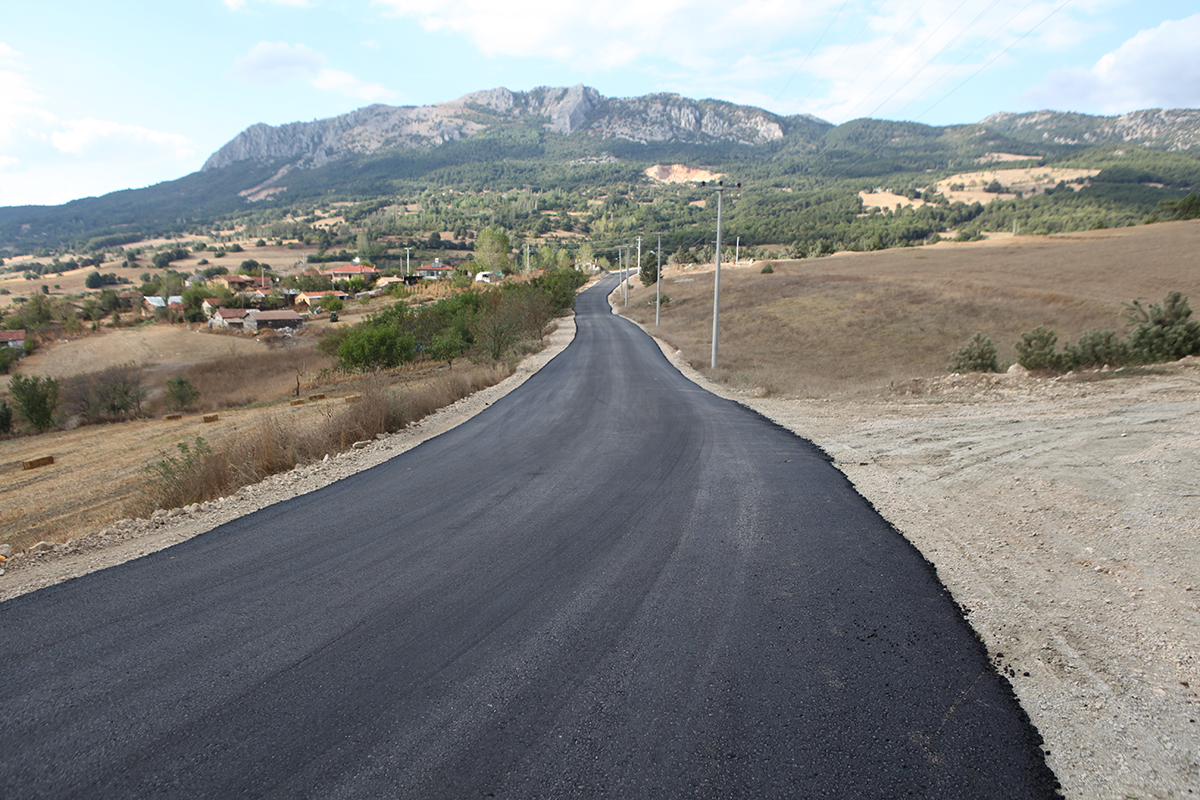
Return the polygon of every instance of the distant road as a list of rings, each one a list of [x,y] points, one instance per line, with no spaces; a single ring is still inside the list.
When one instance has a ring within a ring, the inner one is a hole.
[[[680,375],[639,328],[608,313],[610,278],[578,299],[576,341],[535,376],[471,421],[371,470],[232,522],[160,553],[0,603],[0,797],[619,798],[1038,798],[1054,796],[1054,780],[1026,717],[927,562],[859,497],[818,449],[753,412],[703,391]]]

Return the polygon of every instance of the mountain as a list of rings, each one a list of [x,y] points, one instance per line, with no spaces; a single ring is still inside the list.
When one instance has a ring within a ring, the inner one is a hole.
[[[1138,111],[1116,117],[1100,117],[1074,113],[1042,111],[1021,114],[999,113],[988,117],[979,124],[983,127],[1034,143],[1050,143],[1078,146],[1095,146],[1126,143],[1170,151],[1186,151],[1200,146],[1200,110],[1173,110],[1156,109]]]
[[[1095,182],[1140,187],[1156,184],[1177,191],[1200,187],[1200,110],[1148,110],[1111,118],[1046,111],[1027,114],[997,113],[977,124],[932,126],[909,122],[863,119],[835,125],[809,115],[781,116],[753,107],[663,93],[631,98],[607,98],[591,87],[581,85],[516,92],[501,88],[471,93],[454,101],[421,107],[369,106],[338,117],[276,126],[254,124],[214,153],[197,173],[157,185],[48,207],[0,208],[0,254],[86,246],[142,233],[149,235],[193,231],[253,214],[263,218],[335,200],[413,197],[430,190],[507,192],[516,189],[579,195],[585,192],[627,194],[631,188],[648,186],[647,168],[678,163],[736,177],[747,186],[782,191],[801,204],[800,190],[851,197],[863,187],[894,185],[916,189],[927,185],[931,175],[975,170],[995,152],[1102,171]],[[1136,201],[1138,215],[1158,202],[1148,194]]]
[[[710,100],[691,100],[671,93],[626,99],[605,98],[592,88],[579,85],[568,88],[541,87],[525,93],[501,88],[473,93],[451,102],[427,106],[395,107],[377,104],[338,117],[274,127],[259,123],[245,130],[208,159],[201,170],[215,169],[246,161],[285,160],[300,168],[319,167],[350,154],[367,155],[381,150],[434,147],[472,137],[500,125],[536,120],[546,132],[567,136],[580,132],[590,137],[620,139],[643,143],[673,141],[701,144],[719,142],[757,145],[782,139],[790,121],[757,108]],[[832,125],[810,117],[805,119],[828,129]]]

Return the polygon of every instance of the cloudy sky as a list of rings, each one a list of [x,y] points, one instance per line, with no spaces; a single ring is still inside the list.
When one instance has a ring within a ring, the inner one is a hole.
[[[810,113],[834,123],[865,117],[943,124],[977,122],[993,112],[1049,109],[1111,115],[1147,108],[1200,108],[1200,17],[1194,0],[694,0],[597,0],[584,4],[552,0],[117,0],[106,3],[63,0],[12,4],[0,26],[0,206],[56,203],[181,177],[200,168],[207,156],[254,122],[280,124],[338,115],[368,104],[425,105],[500,86],[515,90],[584,83],[613,98],[665,92],[758,106],[779,114]]]

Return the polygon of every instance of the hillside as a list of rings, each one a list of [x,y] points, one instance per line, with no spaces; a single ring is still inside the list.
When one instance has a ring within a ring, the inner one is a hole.
[[[852,199],[860,192],[882,187],[898,193],[928,192],[939,180],[975,169],[990,158],[1021,156],[1029,165],[1096,169],[1103,188],[1052,201],[1017,199],[1012,219],[980,219],[983,229],[996,230],[1014,222],[1051,232],[1098,224],[1123,225],[1142,221],[1163,200],[1179,200],[1180,191],[1200,187],[1200,164],[1194,146],[1200,138],[1200,111],[1154,110],[1110,118],[1052,112],[994,115],[977,124],[944,126],[862,119],[836,126],[808,115],[782,117],[758,108],[664,94],[609,99],[588,86],[515,92],[498,87],[432,106],[400,107],[373,105],[338,117],[278,126],[252,125],[211,156],[199,172],[157,185],[54,206],[0,209],[0,255],[61,253],[116,236],[196,235],[243,221],[259,223],[310,215],[321,203],[386,199],[409,205],[427,202],[431,193],[557,193],[570,197],[574,215],[590,198],[629,197],[638,205],[657,204],[654,229],[671,231],[673,248],[705,240],[708,229],[688,213],[662,213],[661,203],[702,201],[703,193],[655,183],[645,170],[673,164],[729,176],[774,222],[753,218],[741,226],[734,211],[730,230],[751,245],[802,243],[809,249],[823,240],[843,246],[889,246],[921,240],[964,222],[961,212],[910,223],[857,222],[862,207]],[[464,218],[467,231],[483,227]]]

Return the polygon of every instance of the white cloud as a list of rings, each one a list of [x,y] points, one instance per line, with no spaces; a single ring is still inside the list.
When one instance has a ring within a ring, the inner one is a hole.
[[[1036,106],[1115,114],[1150,108],[1200,108],[1200,64],[1195,55],[1195,42],[1200,41],[1200,13],[1184,19],[1165,22],[1153,29],[1141,31],[1110,53],[1103,56],[1090,68],[1077,67],[1052,72],[1042,84],[1026,93],[1024,99]]]
[[[61,128],[48,134],[53,146],[63,153],[82,156],[100,149],[109,150],[128,147],[144,153],[147,147],[161,150],[177,158],[187,158],[195,155],[194,143],[184,135],[153,130],[143,127],[98,119],[62,120]]]
[[[187,136],[130,124],[93,118],[65,119],[54,112],[54,100],[34,87],[19,53],[6,46],[0,46],[0,62],[13,69],[0,69],[0,172],[0,205],[61,203],[84,194],[97,194],[134,185],[147,185],[159,174],[182,174],[195,168],[196,147]]]
[[[326,67],[326,57],[306,45],[264,41],[258,43],[245,55],[235,59],[233,72],[240,80],[253,85],[278,86],[293,82],[303,83],[323,91],[330,91],[345,97],[368,102],[384,102],[398,100],[398,95],[379,83],[366,82],[347,72]]]
[[[736,6],[717,0],[615,0],[605,3],[566,3],[554,0],[512,0],[506,4],[489,0],[373,0],[391,15],[415,18],[428,31],[461,35],[486,56],[541,56],[582,68],[607,68],[630,65],[647,56],[662,57],[682,63],[696,59],[705,60],[709,49],[726,50],[752,41],[745,33],[768,22],[770,32],[819,19],[825,7],[837,7],[837,0],[795,3],[778,0],[748,0]],[[769,33],[764,38],[776,38]]]
[[[771,98],[770,106],[783,113],[809,112],[838,121],[867,114],[884,115],[931,101],[1013,46],[1013,52],[997,63],[999,69],[1021,54],[1074,43],[1093,29],[1086,18],[1093,10],[1086,0],[1058,13],[1062,0],[996,0],[986,5],[958,0],[900,0],[847,3],[842,0],[746,0],[735,5],[724,0],[617,0],[607,3],[564,3],[559,0],[513,0],[503,4],[488,0],[372,0],[387,14],[417,20],[426,30],[461,36],[486,57],[543,57],[588,74],[619,68],[638,68],[684,94],[749,102],[754,98]]]

